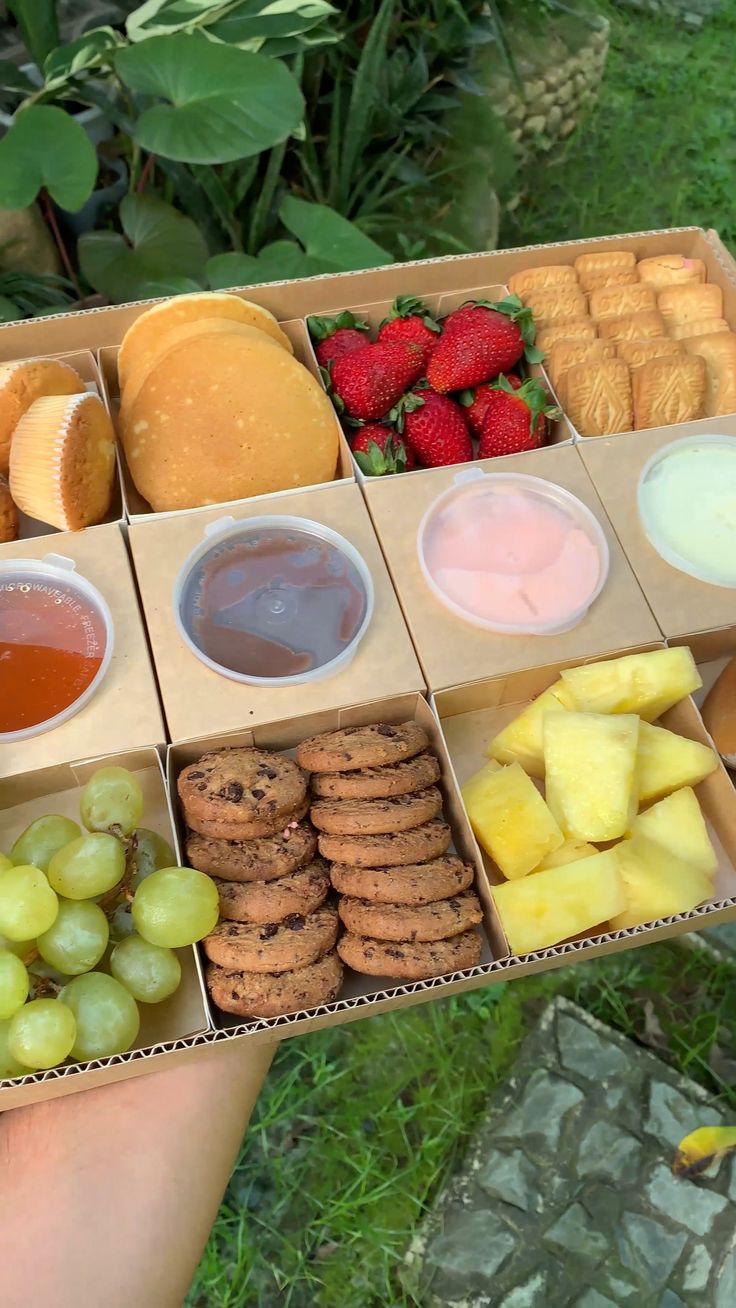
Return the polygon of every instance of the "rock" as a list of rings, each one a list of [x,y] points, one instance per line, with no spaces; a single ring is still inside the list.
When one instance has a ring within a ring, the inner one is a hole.
[[[444,1229],[428,1244],[425,1256],[425,1272],[429,1270],[432,1293],[457,1298],[485,1288],[514,1250],[515,1239],[511,1232],[503,1228],[492,1213],[484,1211],[469,1212],[462,1209],[448,1213],[444,1223]]]
[[[596,1121],[589,1129],[580,1142],[577,1169],[582,1177],[597,1176],[614,1180],[632,1180],[635,1174],[637,1161],[641,1148],[640,1143],[635,1137],[620,1129],[615,1124],[604,1121]]]
[[[496,1150],[489,1154],[474,1178],[478,1185],[488,1194],[524,1211],[536,1208],[540,1195],[540,1184],[537,1169],[521,1150],[516,1149],[506,1155]]]
[[[599,1293],[596,1289],[590,1288],[584,1292],[582,1296],[575,1301],[573,1308],[617,1308],[615,1301]]]
[[[572,98],[574,91],[573,85],[569,80],[560,87],[557,96],[557,103],[562,106],[566,105]]]
[[[732,1248],[725,1258],[717,1274],[716,1281],[715,1296],[713,1300],[714,1308],[732,1308],[736,1300],[736,1249]]]
[[[723,1118],[720,1112],[708,1106],[699,1107],[691,1102],[675,1088],[663,1081],[658,1080],[651,1082],[647,1115],[644,1122],[644,1129],[663,1143],[675,1148],[685,1136],[698,1126],[723,1125]]]
[[[523,92],[524,98],[527,104],[537,99],[537,97],[544,94],[546,89],[545,82],[541,80],[529,81],[523,83]]]
[[[15,210],[0,209],[0,268],[12,271],[30,271],[40,274],[58,274],[61,270],[61,263],[55,243],[35,203],[25,209]]]
[[[527,134],[536,135],[543,133],[546,125],[546,118],[542,115],[533,115],[526,120],[525,129]]]
[[[554,133],[557,129],[562,120],[562,110],[558,105],[554,104],[550,109],[546,121],[546,130],[550,133]]]
[[[609,1251],[609,1245],[605,1236],[596,1230],[582,1205],[574,1202],[544,1234],[544,1242],[560,1254],[564,1260],[566,1254],[571,1254],[581,1259],[595,1263],[603,1260]]]
[[[686,1243],[687,1237],[685,1232],[671,1232],[658,1222],[639,1213],[626,1213],[617,1232],[619,1255],[623,1264],[638,1276],[643,1284],[648,1285],[653,1290],[665,1285]]]
[[[580,1075],[598,1085],[609,1080],[616,1081],[627,1073],[629,1062],[625,1052],[611,1041],[600,1037],[585,1024],[563,1014],[557,1022],[557,1039],[560,1061],[564,1068]]]
[[[549,1299],[546,1292],[547,1278],[543,1273],[537,1272],[524,1284],[516,1287],[499,1303],[498,1308],[549,1308]]]
[[[583,1093],[573,1084],[549,1073],[544,1069],[537,1069],[529,1078],[518,1103],[503,1121],[497,1123],[494,1134],[497,1142],[509,1137],[527,1139],[532,1143],[535,1137],[541,1137],[546,1146],[554,1147],[558,1144],[567,1114],[584,1101]]]
[[[559,133],[560,137],[564,138],[570,135],[576,128],[578,124],[577,118],[569,118],[562,123],[559,129]]]
[[[646,1194],[653,1208],[658,1209],[673,1221],[687,1228],[697,1235],[704,1236],[709,1230],[713,1221],[729,1205],[726,1198],[699,1185],[677,1178],[664,1166],[657,1167],[646,1186]]]
[[[706,1286],[712,1265],[712,1259],[707,1249],[701,1244],[696,1244],[686,1265],[684,1274],[683,1289],[687,1292],[701,1291]]]

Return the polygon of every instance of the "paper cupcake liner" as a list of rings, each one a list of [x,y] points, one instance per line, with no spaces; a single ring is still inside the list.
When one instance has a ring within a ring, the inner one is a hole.
[[[44,397],[35,401],[16,428],[11,449],[10,485],[13,498],[20,509],[29,516],[62,530],[74,530],[89,524],[81,519],[86,515],[74,510],[73,498],[65,493],[65,467],[67,443],[73,435],[72,423],[82,405],[101,406],[101,400],[88,393],[78,395]]]

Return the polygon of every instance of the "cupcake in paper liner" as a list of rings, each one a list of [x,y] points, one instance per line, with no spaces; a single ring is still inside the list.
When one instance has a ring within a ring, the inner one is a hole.
[[[85,393],[85,385],[78,373],[69,365],[58,360],[41,358],[17,361],[0,366],[0,474],[8,476],[9,454],[13,433],[18,423],[33,403],[43,396],[62,396]]]
[[[16,427],[11,447],[10,468],[10,490],[17,507],[31,517],[62,530],[77,530],[103,521],[110,506],[115,465],[114,436],[111,420],[99,396],[85,393],[80,395],[44,397],[35,401]]]

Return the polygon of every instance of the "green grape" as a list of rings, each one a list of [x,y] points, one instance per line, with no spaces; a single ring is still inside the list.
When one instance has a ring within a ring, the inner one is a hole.
[[[219,899],[217,889],[211,878],[194,869],[173,867],[158,870],[146,878],[136,890],[132,908],[133,924],[138,933],[150,943],[166,948],[176,949],[195,943],[213,930],[219,918]]]
[[[59,998],[72,1012],[76,1020],[76,1037],[72,1050],[73,1057],[83,1060],[102,1058],[126,1051],[134,1042],[139,1030],[140,1018],[135,1000],[115,978],[104,973],[92,971],[74,978],[62,991]]]
[[[0,949],[6,949],[21,959],[25,958],[35,947],[35,939],[12,941],[0,934]]]
[[[136,839],[136,859],[137,871],[133,882],[134,886],[155,871],[160,869],[175,866],[176,858],[174,851],[165,839],[153,831],[141,827],[134,832]]]
[[[126,901],[115,908],[109,919],[109,939],[113,944],[123,940],[133,932],[133,926],[130,903]]]
[[[130,993],[139,1002],[158,1003],[172,995],[178,987],[181,979],[181,965],[173,950],[154,945],[133,933],[116,945],[110,956],[110,972]]]
[[[55,854],[49,865],[48,878],[51,885],[59,894],[69,899],[80,900],[104,894],[118,884],[125,872],[125,854],[122,844],[111,834],[95,833],[83,836],[71,842]]]
[[[129,836],[140,821],[143,811],[143,797],[140,785],[133,774],[121,767],[108,767],[97,770],[84,787],[81,794],[80,807],[82,821],[89,831],[96,832],[109,831],[114,827],[119,829],[125,837]]]
[[[10,1020],[0,1021],[0,1081],[11,1078],[28,1074],[29,1069],[21,1064],[11,1055],[9,1047]]]
[[[71,1008],[54,999],[38,999],[25,1004],[11,1019],[8,1040],[10,1055],[26,1068],[38,1070],[51,1068],[64,1061],[73,1050],[77,1025]]]
[[[107,946],[109,934],[108,922],[104,912],[98,905],[90,901],[60,899],[58,917],[48,931],[39,936],[37,944],[40,955],[44,960],[64,976],[74,976],[88,971],[95,967],[103,955]]]
[[[0,875],[4,871],[8,869],[13,866],[13,860],[4,854],[0,853]]]
[[[68,843],[81,835],[81,829],[77,823],[66,817],[58,815],[49,815],[37,819],[26,828],[16,841],[11,850],[11,860],[17,865],[32,865],[47,873],[50,861],[54,854]]]
[[[0,877],[0,931],[11,940],[20,942],[35,938],[50,927],[56,918],[58,910],[58,899],[42,871],[33,866],[16,866],[5,871]]]
[[[9,1019],[25,1003],[29,992],[29,981],[28,974],[24,965],[14,954],[4,949],[0,949],[0,1020]]]

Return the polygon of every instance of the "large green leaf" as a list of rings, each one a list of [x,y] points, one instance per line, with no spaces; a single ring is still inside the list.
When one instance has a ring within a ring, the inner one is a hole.
[[[379,266],[393,262],[392,255],[366,235],[357,227],[328,206],[316,204],[288,195],[280,206],[279,215],[283,224],[302,242],[308,256],[331,265],[333,270],[353,270]]]
[[[228,12],[207,24],[210,35],[228,44],[257,49],[267,40],[283,40],[302,36],[338,13],[334,6],[325,0],[241,0],[237,4],[229,6]]]
[[[211,41],[199,34],[152,37],[117,53],[115,57],[116,72],[130,90],[170,101],[143,111],[134,133],[138,144],[155,154],[186,163],[220,163],[257,154],[288,138],[301,122],[304,103],[297,83],[283,63]]]
[[[301,278],[334,271],[334,267],[310,258],[296,242],[284,240],[274,242],[262,248],[257,257],[236,253],[227,253],[214,256],[207,262],[206,273],[208,284],[212,290],[224,289],[235,286],[244,286],[274,281]]]
[[[47,56],[59,43],[59,31],[56,10],[56,0],[7,0],[7,7],[15,17],[26,47],[36,65],[41,68]]]
[[[31,204],[43,186],[62,209],[78,211],[92,193],[97,173],[97,157],[93,146],[81,125],[59,108],[48,106],[30,106],[18,111],[6,136],[0,140],[0,208],[19,209]]]
[[[70,79],[89,69],[103,66],[109,59],[112,52],[123,44],[123,38],[109,26],[103,26],[88,31],[74,41],[58,47],[50,53],[44,63],[44,89],[48,91],[61,87]]]
[[[120,216],[124,234],[103,231],[86,234],[77,242],[81,272],[95,290],[116,302],[199,288],[208,252],[198,228],[192,221],[161,200],[150,195],[127,195],[120,205]]]
[[[190,31],[232,8],[236,0],[147,0],[126,18],[126,33],[133,43],[155,35],[164,35],[184,31]]]
[[[19,92],[24,95],[31,94],[38,90],[37,85],[14,62],[4,59],[0,59],[0,90]]]

